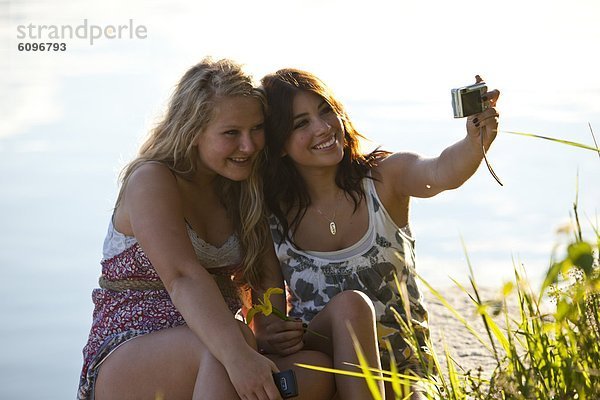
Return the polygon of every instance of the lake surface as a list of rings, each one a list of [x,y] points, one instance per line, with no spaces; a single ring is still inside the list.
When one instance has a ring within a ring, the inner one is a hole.
[[[0,399],[61,399],[74,397],[91,318],[91,291],[97,284],[102,245],[117,190],[117,173],[134,154],[143,136],[158,118],[174,84],[185,69],[206,54],[226,55],[242,60],[258,75],[287,64],[317,71],[334,86],[360,130],[373,141],[392,151],[413,151],[433,157],[464,135],[464,121],[451,119],[449,88],[468,83],[472,76],[463,71],[487,71],[503,92],[500,105],[502,129],[535,133],[593,145],[587,122],[600,131],[600,84],[596,76],[586,74],[598,58],[594,52],[568,69],[548,63],[546,70],[521,65],[522,73],[508,59],[512,51],[529,61],[524,42],[498,40],[499,54],[474,60],[446,58],[434,68],[430,52],[404,41],[414,31],[387,31],[375,27],[358,42],[312,41],[316,50],[281,48],[281,54],[260,44],[267,30],[246,23],[261,16],[260,10],[237,4],[246,14],[231,16],[224,28],[208,17],[224,11],[212,3],[195,19],[207,21],[208,28],[199,26],[192,16],[199,9],[182,2],[132,2],[129,6],[107,1],[102,9],[88,1],[78,3],[62,0],[53,5],[39,2],[0,2],[1,37],[0,120],[0,269]],[[554,246],[562,240],[555,230],[568,221],[579,183],[580,220],[589,234],[590,220],[597,224],[600,195],[600,160],[596,153],[553,143],[501,133],[488,156],[506,186],[500,188],[483,166],[462,188],[428,199],[413,199],[411,225],[417,240],[418,271],[440,289],[451,284],[449,276],[465,282],[468,269],[461,242],[462,237],[479,282],[495,287],[511,277],[514,265],[523,265],[533,283],[538,281],[547,268]],[[99,25],[126,23],[130,18],[148,28],[148,39],[101,41],[91,46],[84,40],[71,40],[65,54],[17,52],[16,26],[25,23],[79,25],[84,18]],[[423,43],[446,56],[442,26],[435,37],[422,36]],[[290,28],[284,19],[274,22],[279,28],[292,30],[291,42],[303,44],[303,36],[294,30],[300,19]],[[322,7],[310,2],[299,16],[310,16]],[[334,21],[336,2],[325,2],[327,15]],[[568,76],[589,76],[589,80],[570,85]],[[555,42],[558,50],[569,56],[569,43]],[[581,40],[597,44],[597,29]],[[410,62],[389,61],[395,51]],[[370,45],[384,40],[388,47],[373,50]],[[409,9],[409,15],[425,15],[422,9]],[[359,8],[349,4],[345,12],[360,13]],[[389,68],[408,72],[393,75]],[[360,20],[360,16],[343,15],[348,19]]]

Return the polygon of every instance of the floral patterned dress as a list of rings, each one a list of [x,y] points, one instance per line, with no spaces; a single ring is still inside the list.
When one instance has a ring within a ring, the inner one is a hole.
[[[101,364],[112,351],[125,342],[140,335],[185,324],[185,321],[172,302],[153,266],[134,237],[126,236],[115,230],[111,220],[104,244],[102,264],[101,288],[93,289],[92,296],[94,307],[92,325],[88,341],[83,350],[84,362],[80,378],[77,399],[93,399],[95,381]],[[232,313],[236,314],[242,305],[239,294],[239,288],[233,283],[233,275],[238,272],[242,258],[239,240],[234,234],[219,249],[205,242],[187,225],[188,234],[200,262],[214,277]]]
[[[418,361],[406,341],[402,330],[394,316],[394,310],[416,330],[420,346],[425,347],[425,339],[428,335],[428,316],[420,290],[415,280],[415,260],[414,241],[408,227],[400,228],[395,224],[379,199],[372,179],[366,178],[363,183],[368,207],[369,225],[367,232],[358,242],[346,249],[330,252],[301,251],[283,237],[281,226],[273,216],[271,220],[271,230],[276,250],[287,286],[290,316],[299,318],[308,323],[337,294],[346,290],[357,290],[366,294],[373,302],[375,308],[381,360],[384,368],[389,370],[390,358],[383,339],[389,340],[392,346],[398,369],[410,368],[419,374]],[[410,319],[406,314],[394,276],[406,285],[409,301]]]

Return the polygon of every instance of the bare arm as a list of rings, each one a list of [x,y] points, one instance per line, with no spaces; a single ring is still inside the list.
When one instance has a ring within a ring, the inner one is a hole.
[[[467,132],[466,137],[445,149],[437,158],[424,158],[412,153],[397,153],[384,160],[378,169],[383,176],[389,176],[394,185],[395,196],[431,197],[445,190],[458,188],[475,173],[483,158],[483,153],[481,141],[483,136],[483,142],[487,151],[496,135],[498,126],[497,113],[494,106],[499,95],[498,91],[487,92],[492,106],[480,114],[469,117],[466,124]]]
[[[198,261],[186,231],[180,195],[175,178],[166,167],[155,164],[145,164],[132,174],[127,185],[122,205],[130,223],[134,235],[152,263],[165,286],[174,304],[182,315],[188,326],[208,348],[213,355],[225,366],[234,385],[240,395],[256,392],[252,380],[272,383],[269,369],[277,370],[274,364],[254,351],[247,343],[238,325],[228,308],[215,282],[207,271]],[[248,367],[256,372],[252,379],[239,377],[247,374]],[[273,386],[265,389],[268,393],[277,389]],[[279,398],[277,394],[269,398]]]

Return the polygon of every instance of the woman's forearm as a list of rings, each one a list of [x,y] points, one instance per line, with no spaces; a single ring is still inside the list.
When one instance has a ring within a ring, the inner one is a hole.
[[[224,365],[233,362],[241,349],[248,347],[243,335],[225,302],[216,283],[205,269],[194,276],[183,276],[173,279],[170,285],[169,292],[173,302],[182,315],[189,327],[209,349],[212,354]]]
[[[435,173],[436,186],[444,190],[454,189],[459,187],[475,173],[483,158],[482,145],[472,138],[466,137],[460,141],[448,147],[441,153],[436,162]]]

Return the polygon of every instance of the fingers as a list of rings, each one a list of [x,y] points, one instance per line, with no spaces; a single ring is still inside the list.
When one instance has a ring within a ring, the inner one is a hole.
[[[470,137],[475,138],[479,138],[483,128],[483,132],[485,137],[493,139],[496,135],[499,122],[499,113],[493,108],[488,108],[482,112],[468,117],[467,122],[467,132]]]
[[[490,107],[479,113],[469,116],[468,118],[473,120],[475,119],[482,120],[490,117],[499,116],[498,112],[495,108],[491,107]]]
[[[266,362],[270,369],[267,375],[263,376],[261,387],[256,389],[253,394],[256,399],[263,400],[282,400],[281,396],[274,382],[272,375],[272,373],[280,372],[278,368],[274,362],[269,359],[265,357]]]
[[[279,391],[272,380],[271,384],[265,385],[264,389],[266,397],[269,400],[281,400],[282,398],[279,392]]]
[[[305,342],[301,341],[294,345],[285,347],[282,346],[282,348],[278,350],[278,354],[283,357],[291,355],[296,353],[300,351],[304,348],[304,343]]]
[[[298,348],[298,346],[303,344],[302,336],[291,340],[279,342],[270,342],[271,346],[277,350],[279,352],[283,351],[290,348]],[[301,345],[300,348],[302,347]]]
[[[277,388],[274,383],[272,377],[270,383],[265,383],[262,388],[259,389],[255,392],[251,394],[242,397],[243,400],[283,400]]]
[[[263,390],[260,390],[260,389],[255,392],[242,397],[243,400],[269,400],[269,398],[267,394],[264,389],[265,388],[260,388]]]
[[[272,352],[281,355],[290,355],[300,350],[304,347],[303,338],[305,333],[302,321],[285,321],[278,319],[280,320],[273,320],[265,327],[263,336],[262,334],[260,339],[267,343]]]
[[[268,362],[269,365],[272,373],[276,373],[280,372],[279,368],[277,366],[273,361],[268,358],[263,356]]]
[[[282,400],[281,396],[274,382],[274,380],[271,375],[271,379],[264,385],[264,389],[266,396],[267,394],[267,399],[272,400]],[[280,371],[274,362],[269,359],[269,362],[271,366],[271,372],[276,373],[280,372]]]
[[[499,119],[499,114],[495,108],[489,108],[480,113],[469,116],[467,119],[468,122],[472,122],[475,126],[479,127],[479,125],[493,118],[496,118],[496,122],[498,117]]]
[[[499,97],[500,93],[500,91],[496,89],[489,91],[487,91],[483,97],[482,97],[484,101],[489,101],[492,107],[494,107]],[[475,78],[477,84],[482,83],[486,83],[480,75],[476,75]]]
[[[477,127],[481,124],[487,124],[486,120],[487,121],[494,119],[496,123],[498,122],[499,114],[495,109],[489,109],[479,114],[475,115],[472,121]]]
[[[261,385],[257,387],[253,390],[248,393],[241,394],[240,397],[243,400],[283,400],[277,388],[271,374],[266,379],[264,379]]]
[[[268,342],[280,342],[292,340],[295,338],[299,338],[303,335],[304,331],[302,322],[294,321],[280,321],[282,322],[270,324],[267,328],[268,336]]]
[[[300,331],[304,328],[301,321],[286,321],[278,320],[278,321],[270,323],[266,329],[272,334],[285,331]]]
[[[494,107],[500,95],[500,91],[496,89],[489,91],[487,91],[481,98],[485,101],[489,101],[492,108],[493,107]]]
[[[287,331],[274,336],[269,340],[270,345],[276,350],[278,354],[284,356],[292,354],[300,350],[304,347],[303,336],[304,335],[303,331]]]
[[[488,146],[494,139],[498,131],[499,115],[495,108],[498,99],[500,95],[500,91],[496,89],[490,90],[482,94],[482,100],[489,103],[489,107],[482,112],[468,117],[466,125],[467,129],[467,133],[470,138],[479,140],[484,138]],[[479,74],[475,76],[476,83],[485,83],[483,79]]]
[[[283,323],[282,327],[286,328],[281,330],[302,330],[303,328],[303,324],[301,320],[299,321],[283,321]]]
[[[493,124],[497,125],[498,123],[499,115],[498,113],[494,113],[493,115],[487,116],[483,118],[479,121],[479,124],[487,125]]]
[[[301,339],[305,331],[301,330],[291,330],[281,331],[277,333],[272,334],[268,340],[272,343],[279,343],[297,340]]]

